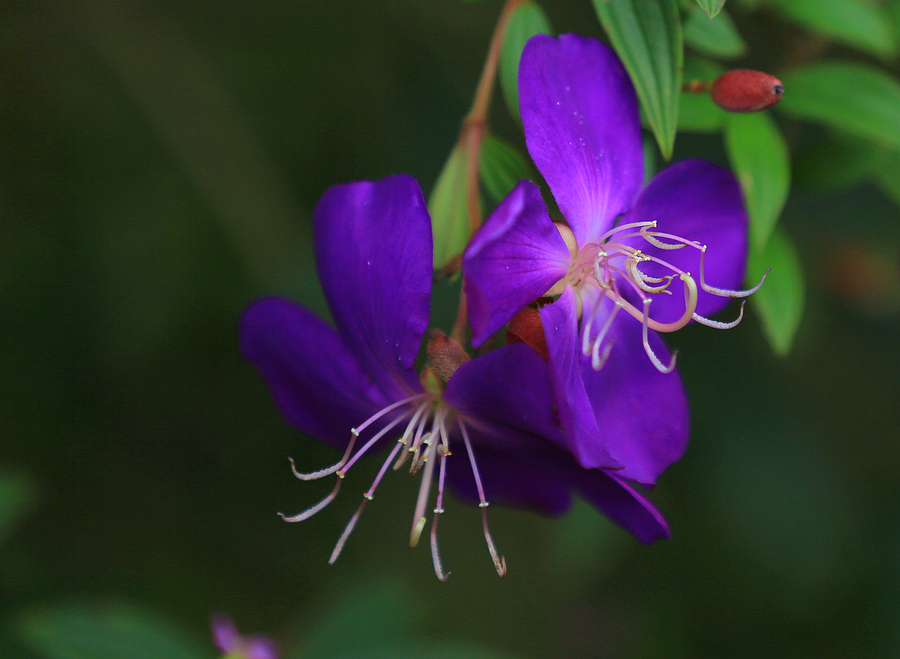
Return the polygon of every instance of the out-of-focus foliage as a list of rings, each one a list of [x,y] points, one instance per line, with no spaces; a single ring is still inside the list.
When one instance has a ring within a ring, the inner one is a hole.
[[[552,34],[552,28],[546,14],[539,4],[530,0],[526,0],[517,6],[513,11],[503,40],[499,66],[499,82],[507,107],[514,118],[520,122],[518,99],[518,67],[522,51],[529,38],[537,34]]]
[[[593,5],[607,34],[630,75],[640,101],[642,110],[656,138],[663,156],[668,160],[671,156],[674,144],[682,75],[683,47],[680,19],[673,0],[593,0]]]

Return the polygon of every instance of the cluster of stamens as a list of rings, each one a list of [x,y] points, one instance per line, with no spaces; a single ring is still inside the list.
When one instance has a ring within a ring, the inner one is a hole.
[[[303,481],[315,480],[333,474],[337,476],[335,487],[322,501],[293,517],[278,513],[287,522],[298,522],[308,519],[323,509],[336,498],[346,474],[358,459],[405,422],[405,428],[385,460],[359,506],[342,533],[329,559],[330,564],[336,561],[367,503],[372,500],[376,489],[392,463],[395,471],[409,462],[409,472],[414,475],[422,473],[410,537],[410,547],[416,547],[427,522],[425,515],[436,465],[438,470],[437,485],[437,496],[433,513],[431,532],[431,550],[436,576],[444,582],[451,573],[444,572],[438,549],[437,530],[440,515],[444,513],[443,504],[447,459],[451,456],[450,443],[451,431],[457,428],[466,448],[479,498],[485,539],[495,567],[500,576],[506,576],[506,560],[498,554],[488,528],[486,499],[467,428],[462,418],[432,393],[420,393],[408,397],[382,409],[356,428],[352,428],[350,441],[340,461],[330,467],[311,473],[300,473],[290,458],[293,475]],[[371,426],[392,413],[393,417],[375,433],[354,453],[356,442]]]
[[[655,367],[665,374],[675,369],[677,350],[668,365],[663,364],[651,348],[648,333],[650,329],[660,332],[675,332],[693,320],[716,329],[731,329],[743,319],[743,302],[737,319],[730,322],[715,321],[697,314],[698,283],[691,274],[664,260],[620,241],[638,236],[655,248],[668,251],[689,248],[700,251],[699,288],[708,293],[721,297],[744,298],[756,292],[763,284],[765,277],[751,289],[742,291],[717,288],[706,283],[704,274],[707,246],[672,234],[655,231],[656,220],[619,225],[576,252],[574,236],[566,225],[556,225],[573,252],[573,265],[568,274],[549,291],[548,295],[559,294],[565,286],[573,286],[578,294],[587,286],[601,292],[590,310],[583,308],[580,293],[578,297],[578,311],[582,319],[582,354],[590,358],[593,370],[601,369],[612,349],[612,341],[604,341],[619,310],[624,310],[643,324],[643,348]],[[685,306],[681,317],[672,322],[660,322],[650,316],[650,305],[655,295],[671,295],[670,287],[675,280],[683,282]],[[614,304],[597,335],[592,337],[593,322],[603,300],[609,298]],[[641,264],[650,262],[660,265],[671,274],[652,277],[641,270]],[[622,286],[628,287],[640,301],[639,309],[623,295]]]

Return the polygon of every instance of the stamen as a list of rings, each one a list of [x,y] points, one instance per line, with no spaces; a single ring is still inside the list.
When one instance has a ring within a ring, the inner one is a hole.
[[[596,300],[589,315],[587,317],[583,331],[582,350],[583,355],[586,356],[591,352],[590,333],[594,317],[599,309],[601,303],[605,296],[599,295]],[[604,330],[601,331],[601,335],[605,332],[606,326],[604,326]]]
[[[348,523],[338,541],[328,561],[329,564],[333,564],[338,558],[347,540],[354,529],[357,522],[368,500],[369,499],[363,498],[362,502],[353,516]]]
[[[437,531],[440,515],[444,513],[443,504],[443,497],[446,469],[446,459],[450,454],[445,449],[444,444],[440,444],[438,450],[438,455],[440,459],[440,467],[438,483],[438,491],[436,505],[432,522],[431,537],[431,549],[434,567],[437,578],[442,582],[447,580],[451,576],[449,572],[444,572],[440,556],[437,537]]]
[[[662,293],[671,294],[667,289],[675,275],[670,275],[662,278],[650,277],[639,270],[636,260],[630,259],[626,259],[626,265],[633,282],[643,291],[652,294],[658,294]],[[666,281],[663,285],[654,287],[647,285],[647,282],[656,283]]]
[[[458,423],[467,451],[472,469],[477,491],[479,496],[479,506],[482,510],[483,527],[485,539],[496,570],[499,576],[504,577],[507,573],[507,569],[505,557],[499,556],[496,547],[489,531],[487,519],[487,506],[489,505],[485,498],[483,489],[474,454],[465,425],[460,418]]]
[[[290,463],[292,472],[295,477],[301,480],[306,481],[314,480],[326,476],[339,470],[346,462],[354,446],[356,439],[360,434],[355,429],[351,429],[351,439],[343,456],[339,462],[327,468],[311,473],[302,473],[297,471],[293,457],[288,458]]]
[[[606,359],[605,355],[601,360],[599,354],[599,348],[612,325],[614,319],[618,312],[623,306],[621,300],[615,299],[613,308],[600,331],[593,341],[590,352],[592,360],[592,367],[595,371],[599,371]],[[611,341],[604,350],[604,353],[607,357],[611,346]],[[603,296],[599,296],[598,302],[603,299]]]
[[[648,330],[649,321],[648,310],[651,300],[645,300],[644,303],[643,329],[642,328],[643,345],[646,353],[655,367],[663,374],[671,373],[674,369],[676,364],[677,350],[673,352],[669,367],[664,366],[652,349],[649,343]]]
[[[424,467],[416,507],[414,514],[413,526],[410,537],[410,547],[415,547],[419,540],[422,531],[427,520],[424,514],[430,490],[435,461],[428,458],[433,458],[436,453],[438,444],[436,442],[429,445],[424,461]]]
[[[656,219],[651,221],[647,221],[631,223],[624,225],[614,227],[603,234],[599,238],[596,242],[598,245],[602,245],[606,241],[614,235],[630,229],[638,228],[642,231],[646,230],[648,228],[656,228],[657,224]]]
[[[614,301],[618,301],[625,310],[635,318],[645,324],[651,329],[661,332],[674,332],[685,326],[691,319],[696,309],[698,293],[696,283],[687,272],[678,276],[685,284],[685,310],[681,318],[671,323],[663,323],[649,318],[647,308],[652,299],[643,299],[644,311],[640,311],[626,300],[616,291],[607,290],[605,295]]]
[[[342,478],[338,477],[335,486],[331,493],[318,503],[304,511],[294,516],[287,516],[280,512],[276,513],[286,522],[299,522],[308,519],[326,507],[337,495],[342,482]]]
[[[367,502],[372,500],[377,487],[387,470],[388,466],[402,446],[403,445],[397,442],[383,463],[371,486],[363,495],[363,500],[344,530],[335,547],[329,560],[329,564],[333,564],[339,556],[347,540],[354,529],[357,522]]]
[[[425,426],[427,425],[428,417],[427,413],[431,408],[430,400],[427,404],[424,403],[417,408],[416,414],[404,434],[398,442],[406,446],[409,436],[408,432],[415,421],[417,423],[413,441],[407,450],[402,452],[393,466],[393,470],[398,470],[406,461],[411,456],[415,453],[423,435]]]
[[[731,329],[738,325],[741,321],[743,317],[744,307],[746,303],[745,299],[741,303],[738,319],[730,322],[722,322],[709,319],[694,313],[692,318],[699,323],[713,328],[726,330]]]
[[[377,442],[385,435],[407,418],[409,414],[409,412],[393,420],[370,439],[366,443],[349,461],[338,473],[340,475],[345,474],[355,463],[364,454]]]
[[[705,268],[705,256],[707,247],[703,246],[701,250],[700,275],[700,284],[702,289],[707,292],[718,296],[725,297],[743,298],[753,294],[761,288],[770,270],[766,270],[758,284],[749,290],[733,290],[717,288],[706,284],[704,276]]]
[[[644,230],[642,230],[640,234],[647,242],[661,250],[674,250],[681,249],[687,246],[687,242],[675,243],[666,243],[659,240],[654,236],[663,234],[653,234]]]

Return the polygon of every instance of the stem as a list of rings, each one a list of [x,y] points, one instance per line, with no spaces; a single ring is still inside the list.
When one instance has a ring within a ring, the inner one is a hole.
[[[523,0],[507,0],[504,6],[492,37],[487,57],[471,109],[464,119],[460,133],[459,144],[464,147],[468,158],[466,171],[467,187],[467,203],[470,227],[472,235],[480,228],[482,221],[479,200],[479,189],[478,180],[481,145],[487,133],[487,115],[489,108],[502,44],[512,12]],[[454,339],[463,342],[467,317],[466,304],[464,294],[460,300],[460,304],[452,335]]]

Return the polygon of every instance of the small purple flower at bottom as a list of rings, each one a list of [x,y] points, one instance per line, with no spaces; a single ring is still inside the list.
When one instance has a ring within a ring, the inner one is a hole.
[[[216,614],[212,620],[212,630],[214,642],[219,651],[224,653],[223,659],[279,659],[279,652],[275,643],[267,637],[260,635],[241,636],[231,617],[220,614]]]
[[[732,298],[746,296],[754,291],[737,291],[745,272],[747,253],[747,220],[738,183],[729,171],[705,161],[687,160],[665,169],[645,189],[641,129],[637,98],[628,75],[613,50],[595,40],[568,33],[556,39],[545,35],[533,36],[522,53],[518,82],[521,112],[528,151],[553,194],[566,224],[552,222],[537,185],[522,180],[496,209],[468,245],[462,264],[474,345],[479,346],[528,305],[536,302],[547,346],[547,360],[555,398],[568,447],[583,467],[610,469],[617,477],[649,485],[685,451],[688,437],[688,407],[684,390],[659,334],[675,331],[694,321],[722,329],[738,324],[708,320]]]
[[[428,332],[427,365],[419,375],[413,367],[428,326],[432,280],[432,241],[430,220],[419,185],[410,176],[398,175],[376,182],[357,182],[330,188],[312,213],[318,272],[336,329],[288,300],[269,298],[252,304],[241,319],[240,345],[243,355],[257,368],[283,415],[294,427],[344,452],[343,458],[329,468],[308,474],[291,467],[297,479],[311,480],[334,474],[338,477],[333,491],[315,506],[284,520],[298,523],[317,513],[335,498],[346,474],[363,456],[391,446],[388,454],[328,560],[334,562],[387,470],[406,464],[422,479],[414,509],[410,545],[416,546],[426,523],[433,483],[438,485],[431,526],[431,547],[435,572],[442,581],[447,578],[438,553],[437,524],[443,508],[445,486],[481,508],[485,540],[498,574],[505,575],[506,567],[487,528],[486,508],[489,500],[557,515],[569,507],[572,493],[577,493],[646,543],[669,534],[666,522],[648,499],[612,474],[582,468],[566,448],[555,414],[546,362],[525,344],[510,345],[470,360],[460,345],[437,331]]]

